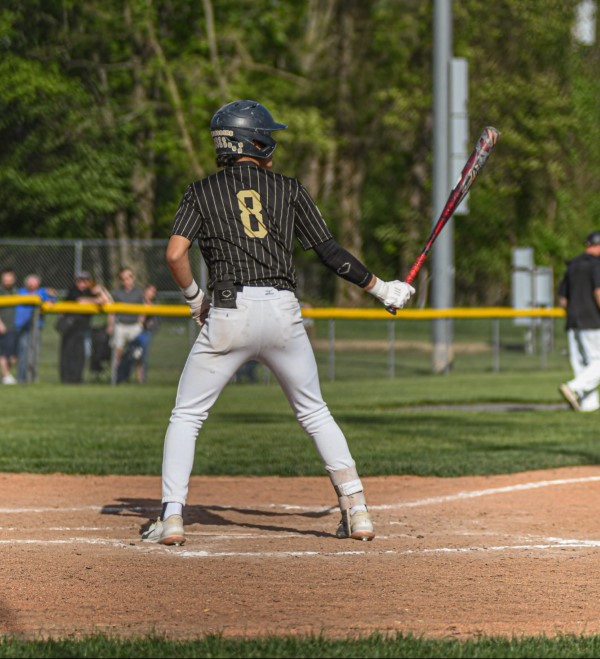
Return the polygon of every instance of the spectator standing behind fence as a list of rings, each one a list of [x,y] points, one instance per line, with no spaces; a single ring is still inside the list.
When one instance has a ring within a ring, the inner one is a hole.
[[[143,315],[127,314],[110,314],[108,318],[107,331],[112,337],[113,359],[113,372],[116,381],[118,368],[126,348],[143,330]],[[111,293],[115,303],[138,304],[143,304],[143,290],[136,285],[134,274],[130,267],[123,267],[119,272],[120,285]]]
[[[600,408],[600,400],[598,390],[600,383],[600,231],[593,231],[585,240],[585,251],[568,262],[567,269],[559,286],[559,304],[567,311],[567,320],[566,324],[570,362],[575,377],[558,388],[573,410],[592,413]]]
[[[44,316],[40,313],[38,323],[37,332],[34,331],[35,305],[17,305],[15,309],[14,322],[18,337],[17,374],[18,383],[22,384],[27,382],[29,367],[37,364],[39,355],[41,338],[41,330],[44,325]],[[18,295],[37,295],[44,302],[55,302],[57,298],[56,292],[53,288],[41,287],[41,276],[32,273],[25,277],[24,286],[18,290]]]
[[[143,384],[146,380],[148,368],[148,358],[150,345],[153,335],[158,330],[158,320],[156,316],[148,315],[144,315],[142,323],[142,330],[129,344],[122,357],[117,373],[117,383],[128,381],[131,373],[132,368],[135,364],[136,379],[139,384]],[[148,305],[154,304],[157,293],[157,287],[153,284],[147,284],[143,291],[143,304]]]
[[[16,384],[17,380],[11,372],[17,361],[17,332],[14,324],[15,306],[9,306],[7,307],[0,307],[0,373],[3,384]],[[0,274],[0,295],[5,296],[17,295],[15,271],[11,268],[4,268]]]
[[[87,314],[73,314],[62,315],[57,322],[57,329],[61,335],[60,350],[60,379],[62,383],[77,384],[82,382],[85,363],[85,341],[90,332],[91,316]],[[73,284],[64,301],[103,304],[111,302],[112,298],[106,289],[100,285],[95,284],[89,272],[84,271],[77,274]]]

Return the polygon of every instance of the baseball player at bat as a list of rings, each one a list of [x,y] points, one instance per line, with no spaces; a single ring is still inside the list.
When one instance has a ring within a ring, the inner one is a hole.
[[[258,102],[240,99],[217,110],[210,125],[220,171],[189,185],[177,210],[166,254],[168,266],[201,329],[182,372],[176,398],[165,436],[162,473],[162,513],[141,538],[166,545],[184,544],[183,514],[193,465],[196,437],[223,388],[246,361],[256,360],[269,367],[280,384],[300,425],[312,439],[337,495],[342,516],[335,536],[370,541],[375,535],[362,484],[344,435],[322,398],[315,357],[302,321],[299,302],[295,295],[296,279],[292,256],[295,238],[305,250],[313,248],[325,265],[342,278],[364,289],[387,307],[401,309],[414,294],[414,288],[403,281],[382,281],[335,241],[311,196],[298,180],[272,171],[272,158],[276,143],[272,132],[288,128],[274,120],[270,112]],[[208,288],[212,290],[212,302],[193,278],[188,251],[197,240],[208,269]]]

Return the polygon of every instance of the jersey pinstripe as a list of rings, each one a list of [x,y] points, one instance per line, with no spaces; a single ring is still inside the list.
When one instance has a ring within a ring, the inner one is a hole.
[[[193,242],[197,240],[208,269],[209,276],[208,287],[213,288],[216,281],[232,278],[236,284],[254,286],[271,286],[295,291],[296,277],[292,261],[294,240],[298,240],[304,249],[309,249],[328,241],[332,236],[313,199],[297,179],[267,170],[244,160],[193,183],[187,188],[176,214],[170,235],[180,235]]]

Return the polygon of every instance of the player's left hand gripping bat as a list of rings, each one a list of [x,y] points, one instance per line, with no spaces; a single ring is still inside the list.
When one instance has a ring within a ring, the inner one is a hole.
[[[404,280],[407,283],[412,284],[427,257],[431,248],[438,236],[466,195],[486,162],[498,139],[500,133],[495,127],[485,127],[474,149],[468,159],[454,187],[451,192],[439,217],[423,249]],[[396,314],[396,309],[387,308],[390,313]]]

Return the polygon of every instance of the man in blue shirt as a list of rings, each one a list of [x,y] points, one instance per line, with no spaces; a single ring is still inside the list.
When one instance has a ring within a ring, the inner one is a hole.
[[[18,334],[17,380],[19,384],[26,383],[34,378],[27,376],[35,374],[35,366],[38,360],[40,345],[40,331],[44,324],[43,315],[39,315],[38,327],[34,328],[35,305],[17,305],[15,309],[14,324]],[[40,297],[42,301],[56,302],[57,298],[55,290],[41,286],[41,277],[36,274],[28,274],[24,281],[24,286],[18,290],[18,295],[35,295]]]

